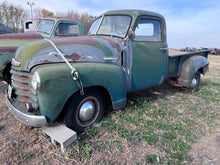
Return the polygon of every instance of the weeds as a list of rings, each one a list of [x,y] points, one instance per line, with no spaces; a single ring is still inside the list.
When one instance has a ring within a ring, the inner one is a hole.
[[[23,153],[22,153],[18,155],[18,159],[19,163],[22,163],[30,159],[33,159],[35,156],[35,154],[31,152],[25,152]]]
[[[158,162],[157,155],[147,155],[146,157],[146,161],[151,164],[156,164]]]

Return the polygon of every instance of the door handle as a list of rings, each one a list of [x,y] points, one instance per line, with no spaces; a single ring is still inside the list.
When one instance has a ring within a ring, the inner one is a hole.
[[[169,49],[167,47],[163,48],[159,48],[161,49],[159,50],[166,51]]]

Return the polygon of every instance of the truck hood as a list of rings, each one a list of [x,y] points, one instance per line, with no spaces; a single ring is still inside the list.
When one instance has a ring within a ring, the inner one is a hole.
[[[109,37],[99,37],[86,36],[82,37],[72,37],[53,39],[51,40],[64,55],[66,59],[70,62],[86,62],[103,63],[120,64],[120,60],[121,52],[125,50],[125,46],[123,44],[125,40]],[[42,64],[55,63],[60,63],[64,61],[49,41],[45,40],[41,40],[39,41],[35,41],[24,45],[18,49],[15,56],[15,60],[20,63],[19,70],[30,71],[34,66]]]
[[[7,48],[11,47],[15,48],[10,50],[11,53],[12,51],[13,50],[13,52],[15,52],[16,48],[20,46],[25,43],[29,42],[30,41],[43,39],[43,38],[40,34],[36,33],[13,33],[9,34],[1,34],[0,39],[0,48]]]

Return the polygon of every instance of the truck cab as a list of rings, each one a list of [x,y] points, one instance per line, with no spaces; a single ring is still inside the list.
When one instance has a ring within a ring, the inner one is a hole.
[[[40,23],[36,32],[40,34],[45,38],[50,38],[63,37],[78,36],[82,36],[83,34],[83,28],[82,24],[79,20],[62,17],[46,17],[41,19]]]
[[[12,84],[8,87],[7,104],[13,115],[25,124],[37,127],[42,126],[59,119],[69,127],[77,132],[81,132],[96,122],[101,120],[107,105],[111,105],[115,109],[123,107],[127,101],[127,93],[155,86],[162,84],[166,80],[170,80],[173,85],[189,88],[193,90],[197,90],[200,80],[200,74],[205,74],[208,69],[208,51],[189,53],[182,55],[169,56],[168,52],[166,32],[166,25],[164,17],[157,13],[141,10],[119,10],[107,12],[98,17],[92,24],[89,31],[89,36],[47,39],[37,41],[21,46],[17,51],[15,57],[12,61]]]

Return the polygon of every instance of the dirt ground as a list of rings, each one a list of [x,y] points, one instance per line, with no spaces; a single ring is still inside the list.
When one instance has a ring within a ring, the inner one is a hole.
[[[24,125],[13,117],[6,106],[5,101],[4,94],[0,92],[0,112],[1,110],[0,117],[0,164],[22,164],[23,160],[31,157],[31,154],[34,154],[34,158],[27,160],[25,160],[25,164],[41,164],[44,162],[43,164],[67,164],[67,162],[63,162],[62,159],[63,157],[67,157],[68,153],[65,154],[61,153],[60,147],[56,147],[52,145],[49,138],[45,136],[40,128],[32,128]],[[207,165],[216,165],[220,164],[220,127],[210,134],[199,139],[197,143],[193,144],[189,155],[190,155],[195,159],[191,164],[200,165],[204,164]],[[53,160],[51,163],[48,158],[48,157]],[[78,163],[73,161],[73,164]]]
[[[53,146],[50,140],[50,138],[43,134],[41,128],[32,128],[23,124],[15,119],[9,111],[6,105],[5,100],[3,93],[0,93],[0,156],[0,165],[27,164],[37,164],[44,165],[42,164],[52,165],[83,164],[112,164],[116,164],[113,162],[120,162],[123,164],[128,164],[129,160],[136,159],[140,159],[143,163],[144,159],[145,153],[156,153],[157,151],[151,146],[144,142],[136,146],[135,147],[137,152],[133,153],[126,146],[123,151],[111,151],[117,154],[106,153],[101,151],[97,151],[92,157],[81,162],[79,162],[69,157],[72,154],[71,149],[68,149],[66,153],[62,153],[60,146]],[[99,138],[105,138],[105,136],[109,136],[105,134]],[[118,137],[115,137],[116,140]]]
[[[219,165],[220,163],[220,130],[219,128],[212,133],[199,139],[199,141],[191,146],[192,148],[189,155],[191,155],[194,159],[193,164],[200,165],[204,164],[206,165],[210,165],[214,164],[215,165]]]

